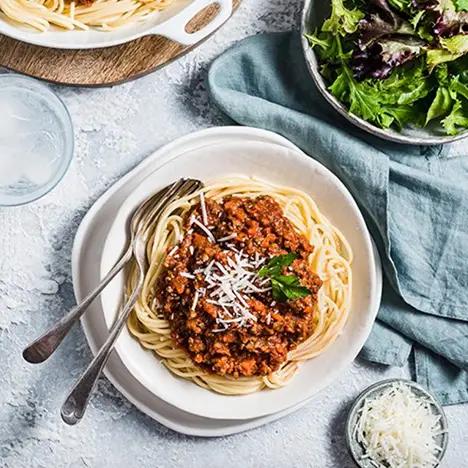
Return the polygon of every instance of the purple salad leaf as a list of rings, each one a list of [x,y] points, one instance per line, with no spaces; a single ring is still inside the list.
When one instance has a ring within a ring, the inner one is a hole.
[[[435,22],[433,30],[435,35],[438,37],[451,37],[455,35],[462,34],[468,34],[468,12],[457,12],[449,10],[439,14]]]
[[[352,58],[352,67],[354,75],[357,79],[370,78],[383,79],[387,77],[393,69],[419,56],[424,50],[425,43],[418,39],[411,37],[396,37],[384,39],[374,42],[371,46],[364,50],[360,50],[356,51]]]
[[[412,4],[413,8],[417,9],[426,10],[435,10],[438,8],[439,4],[440,3],[436,0],[412,0]]]
[[[360,21],[359,26],[360,35],[359,42],[361,48],[364,49],[377,39],[394,34],[414,35],[414,30],[411,25],[392,10],[386,0],[371,0],[369,3],[373,6],[372,10],[365,18]]]
[[[430,10],[441,12],[448,11],[455,11],[456,9],[453,0],[412,0],[413,7],[417,9]]]

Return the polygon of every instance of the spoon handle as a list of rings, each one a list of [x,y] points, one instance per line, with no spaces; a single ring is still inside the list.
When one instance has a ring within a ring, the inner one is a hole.
[[[130,297],[117,321],[114,325],[107,339],[102,347],[91,362],[86,370],[71,391],[61,408],[61,415],[64,422],[70,425],[74,425],[81,420],[85,412],[100,375],[110,355],[116,341],[126,323],[127,319],[137,300],[143,285],[144,275],[141,268],[139,268],[139,276],[137,286]]]
[[[132,248],[130,246],[118,262],[105,277],[97,288],[84,298],[82,302],[75,307],[58,322],[32,343],[23,351],[23,358],[30,363],[41,363],[48,359],[58,347],[74,325],[81,317],[90,305],[121,270],[132,257]]]

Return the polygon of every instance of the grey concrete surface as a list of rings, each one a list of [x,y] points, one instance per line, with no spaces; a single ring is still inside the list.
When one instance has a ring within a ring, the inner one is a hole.
[[[154,150],[180,136],[196,130],[226,123],[222,115],[210,104],[204,82],[209,63],[232,44],[246,36],[265,31],[284,31],[298,26],[301,0],[245,0],[233,19],[212,38],[184,58],[160,71],[131,83],[107,89],[78,89],[55,87],[71,112],[76,132],[76,154],[70,170],[61,184],[50,194],[32,205],[10,209],[0,208],[0,467],[16,468],[107,467],[164,468],[168,467],[231,468],[354,467],[345,450],[343,435],[344,419],[351,400],[366,386],[382,378],[405,375],[405,369],[392,369],[357,361],[338,382],[299,411],[279,421],[249,432],[225,438],[204,440],[177,434],[150,419],[123,398],[103,377],[85,418],[77,427],[67,427],[60,421],[59,408],[64,396],[91,358],[83,333],[78,326],[50,362],[37,366],[26,365],[21,358],[21,351],[28,342],[74,305],[70,261],[72,242],[79,223],[93,202],[115,182]],[[450,425],[450,445],[443,467],[462,468],[468,466],[468,404],[447,408]]]

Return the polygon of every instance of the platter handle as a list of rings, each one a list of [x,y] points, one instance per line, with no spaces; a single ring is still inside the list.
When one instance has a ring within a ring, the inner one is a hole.
[[[190,5],[172,18],[160,25],[148,31],[147,35],[161,35],[179,43],[188,46],[196,44],[204,39],[215,31],[230,18],[233,10],[233,0],[194,0]],[[218,4],[219,10],[215,18],[208,24],[199,31],[192,33],[188,33],[185,28],[190,21],[199,13],[204,9],[213,4]]]

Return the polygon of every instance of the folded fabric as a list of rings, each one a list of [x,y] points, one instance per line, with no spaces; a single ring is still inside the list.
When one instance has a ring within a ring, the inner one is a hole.
[[[257,35],[241,42],[215,61],[210,70],[208,81],[213,100],[231,119],[240,124],[267,129],[283,135],[335,173],[346,185],[360,206],[380,253],[386,278],[382,304],[376,324],[362,354],[366,359],[391,365],[402,366],[414,350],[416,379],[437,393],[442,402],[446,404],[468,401],[468,312],[468,271],[465,253],[468,239],[468,157],[450,157],[450,147],[420,147],[391,143],[363,132],[334,111],[317,90],[309,74],[303,56],[299,35],[295,33]]]

